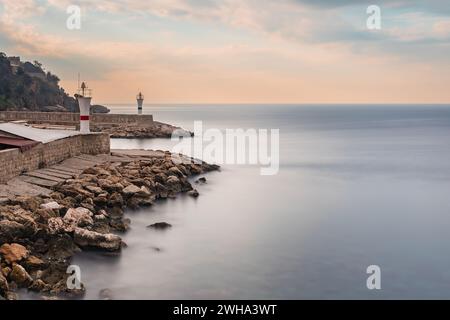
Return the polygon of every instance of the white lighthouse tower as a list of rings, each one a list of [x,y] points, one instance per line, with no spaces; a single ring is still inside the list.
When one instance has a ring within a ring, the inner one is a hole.
[[[90,131],[90,111],[91,99],[92,99],[91,95],[91,91],[83,81],[79,90],[79,94],[77,96],[80,112],[80,132],[83,133],[89,133]]]
[[[142,109],[144,98],[144,97],[140,91],[139,93],[136,97],[138,109],[138,114],[142,114]]]

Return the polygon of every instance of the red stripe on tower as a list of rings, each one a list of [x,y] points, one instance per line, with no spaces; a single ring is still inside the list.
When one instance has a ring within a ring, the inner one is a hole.
[[[80,115],[80,119],[81,121],[85,121],[89,120],[89,116],[87,115]]]

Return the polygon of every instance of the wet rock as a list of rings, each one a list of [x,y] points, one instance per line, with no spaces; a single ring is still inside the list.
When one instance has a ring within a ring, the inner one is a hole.
[[[197,184],[203,184],[207,182],[206,178],[204,177],[202,177],[198,179],[194,182]]]
[[[113,300],[113,293],[111,289],[101,289],[99,293],[99,299],[104,300]]]
[[[51,287],[51,286],[47,284],[42,280],[40,279],[38,279],[34,281],[33,282],[29,287],[28,289],[32,291],[38,292],[42,292],[49,291]]]
[[[18,300],[18,295],[14,292],[10,291],[6,293],[5,296],[6,300]]]
[[[112,234],[102,234],[84,229],[80,228],[76,228],[74,231],[74,242],[81,247],[90,247],[97,248],[109,251],[116,251],[120,250],[122,241],[120,237],[116,235]]]
[[[20,265],[14,262],[12,270],[9,277],[13,281],[20,287],[28,287],[33,281],[33,280],[26,270]]]
[[[199,196],[199,192],[195,189],[191,190],[187,193],[187,194],[192,197],[197,198]]]
[[[172,227],[172,225],[166,222],[159,222],[151,225],[147,226],[147,228],[151,228],[159,230],[164,230]]]
[[[109,225],[115,230],[117,231],[124,232],[128,230],[131,223],[131,220],[129,219],[115,219],[111,220]]]
[[[75,245],[73,240],[71,236],[67,234],[60,234],[53,237],[48,241],[47,246],[47,250],[45,254],[45,258],[53,262],[56,261],[60,261],[60,260],[64,261],[69,258],[73,256],[75,253],[81,250]],[[52,262],[47,270],[51,270],[56,266]],[[60,273],[65,274],[64,265]]]
[[[11,243],[13,244],[3,244],[0,248],[0,253],[3,257],[6,262],[10,264],[12,264],[16,262],[18,262],[28,257],[29,253],[27,249],[23,246],[19,244],[15,243]]]

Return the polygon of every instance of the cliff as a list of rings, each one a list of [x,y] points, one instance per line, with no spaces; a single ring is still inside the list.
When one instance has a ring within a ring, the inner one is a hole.
[[[59,84],[60,79],[55,75],[50,72],[45,72],[42,66],[39,62],[21,62],[19,57],[7,57],[4,53],[0,53],[0,110],[21,111],[68,112],[79,112],[78,104],[75,98],[68,95]],[[110,112],[107,108],[96,107],[92,111],[102,110],[102,112]]]

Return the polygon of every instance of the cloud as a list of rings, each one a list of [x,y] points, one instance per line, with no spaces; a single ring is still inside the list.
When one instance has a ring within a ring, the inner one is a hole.
[[[283,97],[301,100],[299,90],[308,97],[314,94],[324,97],[320,90],[327,90],[329,97],[360,97],[377,98],[370,90],[374,86],[382,86],[371,79],[383,79],[383,88],[393,97],[395,90],[402,90],[402,76],[407,74],[409,83],[403,86],[410,89],[420,87],[413,82],[422,81],[442,86],[433,70],[446,71],[449,67],[449,22],[445,15],[434,14],[444,3],[431,0],[427,9],[422,9],[417,0],[415,7],[404,1],[378,1],[390,9],[382,11],[386,20],[381,31],[369,32],[365,27],[365,5],[359,1],[259,0],[154,0],[150,1],[130,0],[73,0],[21,1],[3,0],[0,18],[0,32],[7,41],[9,50],[15,54],[27,55],[35,59],[42,58],[67,71],[62,77],[73,78],[77,71],[93,81],[100,97],[111,97],[118,100],[121,93],[110,90],[119,82],[126,82],[126,90],[133,91],[137,83],[153,83],[156,98],[162,101],[168,98],[183,97],[192,101],[215,98],[230,101],[237,95],[248,102],[260,92],[261,97],[282,101]],[[120,25],[132,22],[137,24],[152,18],[174,27],[159,38],[147,35],[145,29],[135,28],[117,35],[111,30],[112,36],[103,37],[93,28],[85,32],[50,32],[39,23],[56,12],[65,17],[67,5],[80,4],[86,19],[100,19],[102,28],[107,29],[114,24]],[[197,29],[213,30],[211,34],[219,39],[204,39],[188,29],[194,25]],[[220,39],[221,33],[213,33],[221,27],[230,35],[246,34],[244,39],[234,37]],[[126,32],[142,32],[144,37],[136,39]],[[77,83],[66,81],[69,92]],[[422,73],[424,79],[413,79]],[[350,88],[359,88],[359,94]]]

